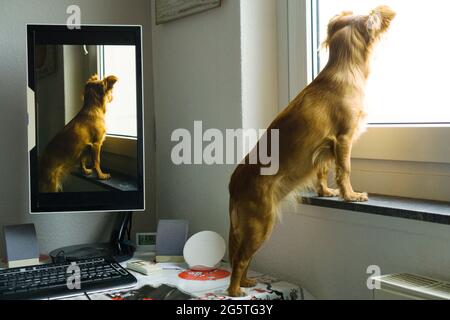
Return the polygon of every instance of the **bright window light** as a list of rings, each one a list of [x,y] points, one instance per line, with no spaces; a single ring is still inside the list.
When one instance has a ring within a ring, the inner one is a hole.
[[[393,22],[391,28],[378,45],[373,56],[371,71],[366,93],[366,105],[369,115],[369,123],[374,124],[450,124],[450,100],[447,95],[450,91],[450,83],[449,79],[450,67],[448,35],[450,31],[449,20],[450,2],[441,0],[377,0],[318,0],[318,22],[319,38],[322,42],[326,39],[328,21],[335,15],[344,11],[352,11],[356,14],[367,14],[378,5],[388,5],[397,12],[397,16]],[[328,60],[328,50],[322,49],[319,54],[319,67],[323,70]]]
[[[135,46],[104,46],[100,52],[100,69],[103,76],[115,75],[119,80],[114,87],[112,103],[108,104],[107,109],[106,118],[107,134],[132,137],[137,137],[137,112],[136,85],[136,50]]]

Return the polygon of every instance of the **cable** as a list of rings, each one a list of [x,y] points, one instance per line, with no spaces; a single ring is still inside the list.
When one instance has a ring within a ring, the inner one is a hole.
[[[128,227],[127,234],[128,232],[128,240],[131,241],[131,237],[132,225],[132,217],[133,217],[132,213],[130,213]]]

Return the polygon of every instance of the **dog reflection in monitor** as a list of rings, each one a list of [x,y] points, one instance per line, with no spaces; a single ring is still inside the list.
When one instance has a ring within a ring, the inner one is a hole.
[[[111,175],[103,172],[101,168],[101,148],[106,136],[105,115],[107,110],[106,105],[113,100],[113,88],[118,78],[112,75],[100,80],[97,75],[93,75],[85,84],[83,105],[80,111],[51,141],[45,149],[39,161],[39,191],[42,193],[53,193],[62,192],[62,182],[67,175],[79,164],[82,174],[89,177],[94,172],[99,180],[107,180],[111,178]],[[88,164],[93,165],[88,167]]]

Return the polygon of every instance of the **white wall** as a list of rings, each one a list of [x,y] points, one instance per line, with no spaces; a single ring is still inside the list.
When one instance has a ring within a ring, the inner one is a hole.
[[[276,115],[278,108],[278,100],[276,3],[271,0],[251,0],[241,1],[223,1],[223,7],[156,27],[153,31],[155,78],[155,97],[157,140],[157,162],[158,214],[159,218],[185,218],[190,220],[191,233],[204,230],[214,230],[228,238],[228,181],[235,166],[178,166],[173,165],[170,157],[172,148],[176,144],[170,140],[173,129],[184,128],[193,131],[194,120],[202,120],[204,129],[215,128],[220,130],[242,128],[266,128]]]
[[[152,125],[154,123],[152,69],[151,24],[151,13],[150,0],[132,0],[128,1],[116,0],[0,0],[0,144],[1,148],[0,157],[0,226],[32,222],[36,224],[41,251],[45,253],[60,246],[106,240],[115,215],[107,214],[65,214],[32,216],[28,214],[28,190],[26,107],[26,23],[65,23],[67,18],[66,10],[69,5],[75,4],[80,5],[82,12],[82,24],[142,24],[144,32],[144,52],[145,104],[147,172],[147,213],[137,215],[135,221],[136,230],[152,231],[154,224],[154,185],[152,177],[154,173],[154,143]],[[0,253],[4,242],[0,240]]]
[[[228,228],[228,192],[227,187],[233,166],[211,166],[201,165],[176,167],[171,160],[171,150],[176,143],[171,142],[171,135],[174,129],[183,128],[193,131],[194,121],[201,120],[205,129],[212,128],[224,129],[242,128],[240,42],[240,3],[236,0],[226,0],[222,7],[162,25],[154,27],[153,34],[155,77],[155,87],[157,178],[158,218],[189,218],[191,233],[206,230],[217,231],[227,238]]]

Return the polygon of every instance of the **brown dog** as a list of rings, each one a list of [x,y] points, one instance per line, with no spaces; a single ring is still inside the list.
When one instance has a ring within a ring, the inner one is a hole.
[[[92,159],[93,168],[97,175],[98,179],[105,180],[110,179],[110,175],[102,172],[100,164],[100,158],[101,148],[105,138],[106,132],[105,122],[106,104],[111,102],[113,98],[112,95],[113,86],[119,80],[114,76],[109,76],[103,80],[99,80],[98,76],[94,75],[86,82],[84,96],[84,103],[82,108],[78,114],[55,136],[46,148],[40,159],[39,166],[39,191],[43,193],[53,193],[62,191],[62,180],[77,164],[81,164],[81,169],[84,175],[89,175],[94,171],[87,168],[87,162],[88,158]]]
[[[328,36],[325,44],[329,49],[330,55],[328,64],[312,83],[296,97],[271,125],[268,130],[279,129],[279,159],[280,167],[278,173],[272,176],[264,176],[259,173],[263,164],[250,165],[248,155],[245,164],[239,165],[232,176],[229,187],[230,195],[230,218],[229,251],[232,273],[229,295],[234,297],[244,295],[239,287],[252,287],[256,282],[247,278],[247,270],[253,256],[263,243],[270,235],[277,218],[277,209],[281,200],[294,190],[308,185],[317,176],[317,191],[320,196],[341,196],[346,202],[368,201],[368,194],[354,192],[350,182],[351,156],[352,145],[364,130],[366,114],[363,105],[365,86],[369,73],[369,61],[374,44],[388,29],[396,14],[389,7],[381,6],[372,11],[369,15],[357,16],[349,12],[345,12],[333,18],[328,25]],[[336,168],[336,180],[339,190],[331,190],[327,184],[328,171],[334,161]]]

